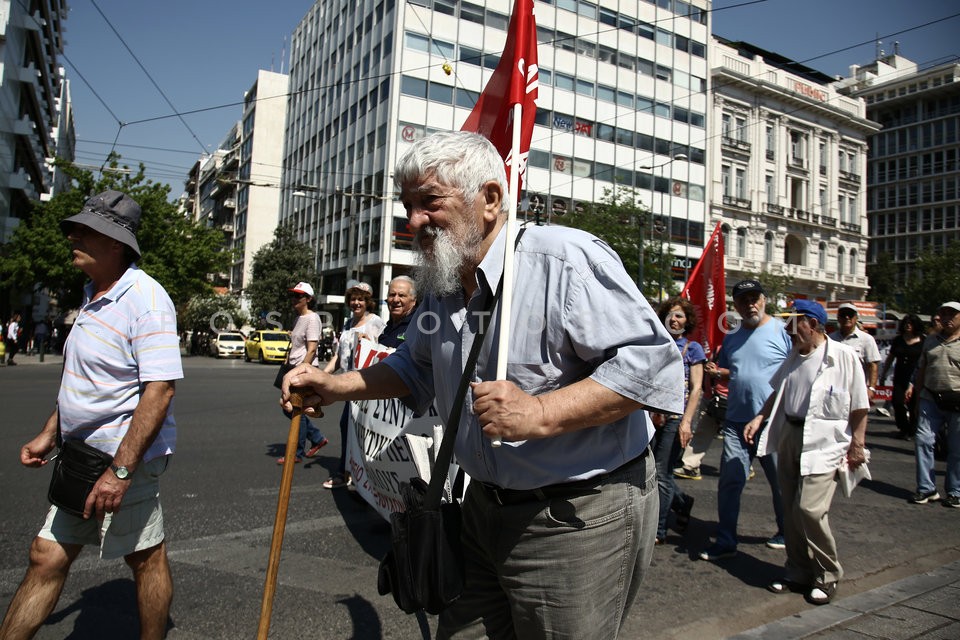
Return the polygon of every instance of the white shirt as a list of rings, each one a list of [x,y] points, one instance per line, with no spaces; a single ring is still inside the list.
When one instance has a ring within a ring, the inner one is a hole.
[[[840,342],[854,349],[861,364],[865,366],[870,363],[879,362],[881,359],[880,353],[874,337],[856,327],[849,335],[844,336],[838,331],[834,332],[829,335],[830,339]]]
[[[863,371],[855,351],[841,343],[827,340],[823,346],[824,351],[817,373],[809,390],[809,405],[803,428],[803,443],[800,461],[801,476],[835,472],[848,450],[853,437],[848,418],[852,412],[870,407]],[[784,401],[785,387],[791,383],[790,374],[801,365],[800,353],[795,347],[771,381],[772,386],[777,390],[769,424],[760,437],[757,457],[775,452],[783,429],[798,428],[785,423]]]

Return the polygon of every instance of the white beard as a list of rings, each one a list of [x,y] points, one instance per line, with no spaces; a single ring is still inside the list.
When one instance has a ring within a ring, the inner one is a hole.
[[[482,239],[482,233],[480,229],[467,228],[464,233],[465,237],[459,241],[451,231],[434,227],[423,227],[414,239],[414,246],[417,251],[417,265],[414,271],[414,278],[417,284],[418,292],[439,297],[456,293],[461,287],[461,273],[476,256]],[[421,248],[421,241],[424,236],[433,238],[432,246],[429,254]]]

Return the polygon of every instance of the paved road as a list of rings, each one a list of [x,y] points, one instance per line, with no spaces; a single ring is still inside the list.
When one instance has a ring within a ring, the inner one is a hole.
[[[178,453],[162,484],[175,589],[170,639],[231,639],[255,637],[280,475],[273,458],[281,454],[288,424],[275,406],[274,367],[202,358],[184,358],[186,379],[177,386],[176,411],[179,428]],[[272,638],[419,638],[424,626],[435,630],[435,618],[405,616],[375,590],[377,563],[387,547],[387,525],[370,509],[346,492],[329,492],[320,487],[339,456],[338,407],[333,407],[319,425],[332,442],[317,458],[297,467],[271,628]],[[720,446],[714,447],[705,459],[705,479],[683,485],[697,500],[687,538],[671,534],[666,545],[658,548],[642,592],[628,621],[624,638],[723,638],[812,609],[798,596],[774,596],[761,587],[778,574],[783,555],[762,545],[773,530],[769,493],[762,476],[747,483],[741,520],[741,553],[735,558],[714,564],[694,560],[716,523],[716,470]],[[914,485],[912,446],[892,437],[892,423],[877,418],[868,437],[874,480],[857,489],[851,499],[837,498],[831,518],[847,573],[838,597],[847,597],[960,559],[960,510],[906,504]],[[23,469],[16,460],[19,447],[34,434],[52,407],[61,368],[54,357],[37,366],[24,357],[19,368],[0,368],[0,428],[0,476],[5,498],[0,505],[0,608],[5,609],[24,571],[27,547],[43,518],[48,472]],[[122,561],[102,562],[88,549],[76,563],[58,606],[38,636],[43,639],[134,638],[137,632],[133,584]]]

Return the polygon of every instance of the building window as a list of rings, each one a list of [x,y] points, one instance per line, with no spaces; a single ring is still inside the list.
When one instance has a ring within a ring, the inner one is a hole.
[[[771,125],[766,125],[766,158],[769,160],[774,160],[776,148],[775,139],[775,128]]]
[[[820,214],[826,216],[829,212],[828,207],[827,194],[827,190],[824,188],[819,188],[819,196]]]
[[[722,189],[723,195],[728,197],[732,195],[731,184],[731,174],[732,170],[729,165],[723,165],[721,171]]]
[[[774,258],[774,235],[772,231],[766,231],[764,238],[764,262],[773,262]]]
[[[851,249],[849,257],[849,274],[854,276],[857,275],[857,271],[858,253],[856,249]]]
[[[843,246],[838,247],[837,270],[838,276],[844,276],[845,258],[845,252]]]
[[[739,141],[746,141],[746,119],[741,117],[736,117],[735,122],[736,128],[734,132],[734,137]]]
[[[742,227],[737,230],[736,253],[737,257],[746,258],[746,253],[747,229]]]
[[[728,139],[733,137],[732,131],[733,127],[733,119],[731,115],[723,112],[722,117],[722,137]]]
[[[818,268],[822,271],[826,271],[826,262],[827,246],[825,242],[821,241],[818,246]]]
[[[795,131],[790,132],[791,144],[791,161],[795,164],[804,165],[806,156],[806,146],[805,137],[801,132]]]
[[[777,195],[776,192],[776,184],[774,175],[768,173],[765,177],[766,199],[768,204],[775,204]]]
[[[746,170],[741,168],[736,168],[736,197],[741,200],[747,200]]]

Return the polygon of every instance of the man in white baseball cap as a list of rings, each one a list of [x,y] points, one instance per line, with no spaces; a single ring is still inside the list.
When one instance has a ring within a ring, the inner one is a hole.
[[[855,349],[863,367],[868,390],[868,398],[873,401],[878,378],[879,363],[881,359],[879,349],[873,336],[858,327],[858,308],[853,303],[842,303],[837,310],[837,316],[838,330],[829,335],[830,339],[840,342]]]

